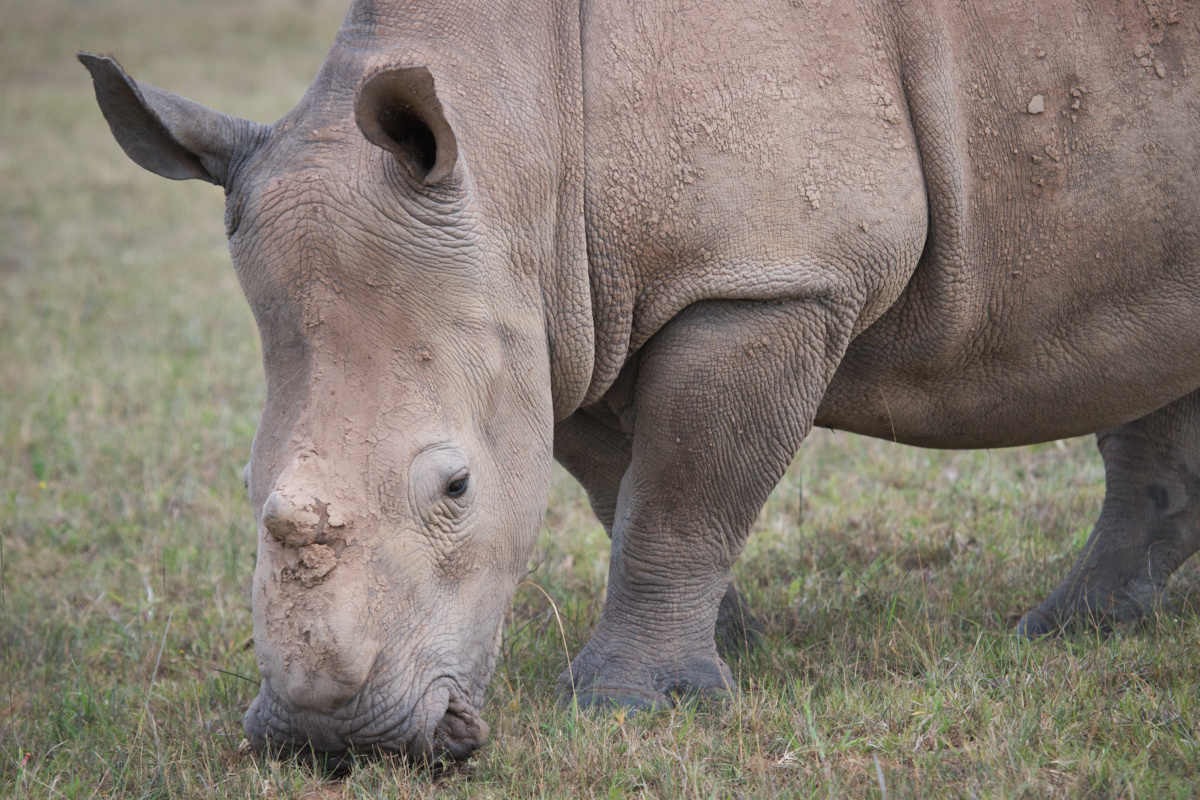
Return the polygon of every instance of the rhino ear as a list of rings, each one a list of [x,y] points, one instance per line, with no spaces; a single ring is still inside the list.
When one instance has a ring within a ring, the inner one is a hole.
[[[428,185],[436,184],[451,174],[457,160],[457,141],[435,90],[433,76],[425,66],[392,67],[380,68],[367,74],[359,85],[356,103],[356,121],[364,136],[375,145],[392,153],[414,178]]]
[[[264,138],[268,127],[218,112],[174,94],[133,80],[112,56],[99,56],[80,52],[77,57],[91,73],[98,102],[116,140],[131,159],[147,170],[171,179],[199,179],[227,187],[232,176],[233,166]]]

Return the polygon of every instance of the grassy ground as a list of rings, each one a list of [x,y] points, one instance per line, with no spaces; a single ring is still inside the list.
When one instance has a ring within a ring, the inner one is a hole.
[[[0,797],[816,796],[1193,797],[1200,763],[1200,569],[1185,566],[1162,613],[1148,625],[1104,639],[1089,633],[1028,646],[1011,636],[1012,624],[1063,576],[1100,506],[1103,473],[1090,440],[1003,451],[943,453],[909,449],[844,434],[816,432],[764,511],[736,577],[770,632],[763,652],[733,664],[743,695],[722,709],[690,707],[658,716],[574,715],[553,702],[553,681],[565,663],[562,639],[545,595],[522,585],[487,709],[494,742],[469,763],[441,776],[376,762],[333,784],[302,768],[239,754],[241,714],[256,691],[248,590],[254,555],[254,525],[239,481],[263,395],[256,332],[224,253],[220,189],[158,180],[126,160],[107,133],[74,50],[115,51],[135,75],[234,113],[268,122],[299,99],[342,15],[341,2],[267,0],[0,0],[0,678]],[[578,652],[598,615],[607,561],[605,538],[577,485],[559,472],[531,580],[559,603],[568,652]]]

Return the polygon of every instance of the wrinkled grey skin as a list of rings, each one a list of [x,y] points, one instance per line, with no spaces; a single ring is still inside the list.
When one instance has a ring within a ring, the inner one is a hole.
[[[1107,500],[1088,546],[1064,584],[1020,623],[1025,634],[1049,633],[1077,618],[1126,619],[1142,613],[1200,541],[1200,163],[1197,12],[1191,7],[1017,2],[1000,11],[964,3],[749,0],[728,5],[588,0],[582,3],[356,2],[309,93],[291,113],[269,127],[231,118],[127,78],[115,61],[83,55],[116,138],[138,164],[168,177],[204,179],[226,187],[231,256],[262,333],[268,393],[247,476],[261,541],[254,581],[255,641],[264,684],[244,723],[253,745],[331,751],[370,746],[422,756],[464,756],[487,737],[479,712],[503,617],[543,516],[552,455],[580,480],[613,540],[607,600],[598,626],[560,685],[586,703],[664,706],[681,692],[724,691],[732,678],[713,641],[719,607],[742,609],[727,586],[752,521],[814,423],[930,447],[1001,447],[1096,432],[1107,468]]]

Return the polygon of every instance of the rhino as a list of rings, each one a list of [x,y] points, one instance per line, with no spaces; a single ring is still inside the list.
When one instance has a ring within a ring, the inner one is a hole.
[[[724,4],[655,1],[355,0],[312,86],[293,110],[271,125],[234,118],[130,78],[113,58],[80,53],[114,137],[134,162],[166,178],[202,180],[224,187],[231,259],[261,334],[267,396],[245,476],[259,535],[251,598],[261,690],[244,717],[253,747],[333,753],[376,750],[430,759],[464,757],[487,740],[481,712],[507,609],[544,517],[553,458],[579,480],[612,542],[606,601],[592,636],[558,683],[583,705],[668,706],[682,695],[726,692],[734,682],[713,638],[720,612],[742,608],[729,576],[754,519],[814,424],[936,449],[1006,447],[1094,433],[1106,468],[1106,499],[1082,555],[1058,588],[1019,622],[1018,633],[1039,637],[1079,620],[1133,620],[1153,605],[1170,574],[1200,546],[1200,84],[1200,19],[1194,5],[1018,1],[754,0]]]

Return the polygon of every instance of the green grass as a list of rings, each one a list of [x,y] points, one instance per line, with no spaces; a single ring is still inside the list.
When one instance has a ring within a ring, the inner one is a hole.
[[[440,775],[390,762],[368,763],[340,782],[326,782],[305,768],[239,753],[241,715],[256,691],[248,593],[255,549],[252,517],[239,480],[264,393],[256,333],[224,252],[220,189],[158,180],[126,160],[106,130],[74,50],[115,51],[134,75],[234,113],[269,122],[301,97],[345,11],[340,2],[129,0],[0,0],[0,449],[0,797],[667,797],[784,796],[991,797],[1191,797],[1200,778],[1200,569],[1184,566],[1161,613],[1147,624],[1106,638],[1087,633],[1030,645],[1010,634],[1016,618],[1062,579],[1100,506],[1104,475],[1090,440],[992,452],[926,452],[839,433],[816,431],[762,514],[735,577],[769,630],[765,649],[732,665],[743,692],[724,707],[689,707],[659,715],[582,714],[556,707],[555,676],[587,638],[602,604],[608,545],[578,486],[559,471],[530,579],[557,602],[564,626],[561,635],[545,594],[520,586],[487,709],[493,742],[467,764]]]

